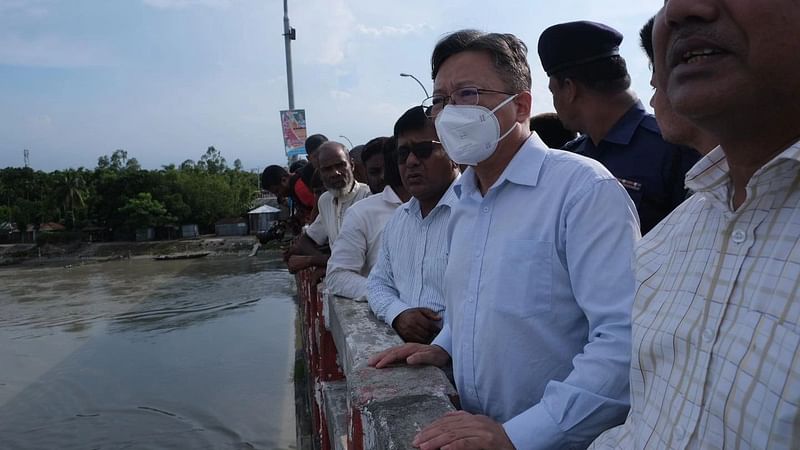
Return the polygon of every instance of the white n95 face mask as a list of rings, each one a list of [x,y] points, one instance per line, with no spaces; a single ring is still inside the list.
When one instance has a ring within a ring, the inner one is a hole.
[[[492,110],[478,105],[446,105],[440,113],[435,117],[435,126],[439,139],[448,155],[456,163],[474,166],[487,159],[495,152],[498,142],[504,138],[514,130],[516,123],[507,131],[501,135],[499,123],[494,113],[513,100],[518,95],[514,94],[502,102]]]

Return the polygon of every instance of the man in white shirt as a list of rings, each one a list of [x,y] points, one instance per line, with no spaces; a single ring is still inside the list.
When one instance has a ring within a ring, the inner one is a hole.
[[[441,313],[444,309],[443,279],[447,261],[447,225],[449,220],[451,203],[456,199],[450,187],[459,175],[458,166],[449,158],[438,140],[433,123],[426,115],[422,107],[418,106],[406,112],[395,125],[394,134],[397,140],[397,161],[404,187],[414,197],[397,210],[384,228],[378,261],[370,273],[368,281],[368,302],[376,316],[394,328],[400,337],[407,342],[430,343],[441,328]]]
[[[288,267],[292,272],[313,266],[322,267],[326,265],[329,255],[319,249],[320,246],[329,245],[336,240],[346,211],[349,207],[358,201],[370,195],[369,187],[365,184],[359,183],[354,179],[352,162],[346,148],[343,144],[332,141],[327,141],[318,148],[318,169],[323,183],[327,190],[320,197],[318,201],[319,215],[305,230],[295,243],[288,253]]]
[[[408,343],[377,355],[369,362],[379,368],[398,361],[443,366],[451,359],[462,411],[446,415],[425,426],[411,444],[423,450],[444,448],[507,449],[581,448],[605,430],[624,421],[628,408],[628,370],[630,362],[630,310],[634,295],[632,251],[640,230],[634,205],[622,186],[600,163],[572,153],[547,148],[529,129],[532,94],[526,45],[514,35],[464,30],[449,34],[436,45],[431,59],[434,79],[434,96],[423,105],[434,119],[438,138],[453,161],[469,166],[452,188],[458,197],[450,210],[449,253],[444,279],[446,305],[444,326],[431,345]]]
[[[636,248],[636,296],[632,312],[631,410],[625,424],[601,435],[592,446],[599,449],[796,449],[800,448],[800,241],[800,46],[800,3],[794,0],[669,0],[655,19],[653,34],[655,71],[673,109],[721,143],[690,169],[685,182],[695,193],[642,239]]]
[[[384,180],[387,184],[383,191],[359,202],[349,209],[343,222],[339,237],[333,244],[331,257],[328,263],[325,282],[326,287],[331,294],[365,301],[367,293],[366,282],[371,269],[376,262],[379,252],[382,232],[385,224],[400,205],[408,200],[410,196],[402,184],[394,151],[396,140],[390,139],[385,142],[383,151],[384,159]]]

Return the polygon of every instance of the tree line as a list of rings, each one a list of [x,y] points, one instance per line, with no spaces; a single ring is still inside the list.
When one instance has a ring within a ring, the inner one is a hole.
[[[130,158],[125,150],[117,150],[107,156],[101,156],[93,171],[84,168],[59,170],[48,173],[27,168],[0,168],[0,222],[13,222],[22,231],[29,225],[51,222],[61,223],[69,230],[80,230],[87,226],[129,232],[143,227],[188,224],[197,224],[202,232],[213,230],[214,223],[222,218],[238,217],[247,212],[258,192],[258,175],[244,171],[240,160],[234,161],[233,167],[229,167],[221,153],[212,146],[208,148],[198,161],[186,160],[178,166],[171,164],[156,170],[143,170],[135,158]]]

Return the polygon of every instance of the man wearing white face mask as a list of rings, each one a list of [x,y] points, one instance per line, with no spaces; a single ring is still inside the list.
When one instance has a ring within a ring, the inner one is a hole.
[[[425,104],[447,153],[455,162],[470,165],[453,188],[458,198],[452,206],[448,236],[450,240],[444,290],[446,306],[444,328],[431,345],[407,344],[374,355],[370,363],[379,368],[398,361],[414,364],[444,365],[452,359],[456,384],[464,411],[448,414],[421,430],[412,444],[424,450],[441,448],[542,449],[584,446],[602,431],[624,421],[628,408],[628,368],[630,353],[630,311],[634,293],[634,278],[631,265],[633,244],[640,235],[634,204],[615,178],[598,163],[571,153],[547,148],[529,129],[531,76],[524,43],[514,36],[466,30],[450,34],[438,43],[431,58],[435,93]]]

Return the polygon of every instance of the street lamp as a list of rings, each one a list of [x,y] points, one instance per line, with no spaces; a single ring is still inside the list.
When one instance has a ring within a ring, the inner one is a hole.
[[[400,73],[401,78],[402,77],[409,77],[416,81],[423,90],[427,99],[429,96],[428,92],[424,85],[414,75],[406,73]]]
[[[344,138],[350,145],[351,150],[354,146],[351,140],[347,137],[343,135],[339,135],[339,137]]]

